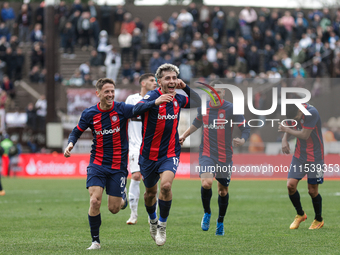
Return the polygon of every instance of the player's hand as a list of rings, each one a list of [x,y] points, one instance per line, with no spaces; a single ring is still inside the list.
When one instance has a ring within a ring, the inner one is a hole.
[[[287,131],[291,128],[282,125],[282,123],[278,122],[278,132],[289,132]],[[284,124],[287,125],[286,121]]]
[[[290,147],[288,142],[284,140],[282,140],[282,152],[285,154],[290,154]]]
[[[178,79],[176,87],[176,89],[183,89],[187,86],[186,85],[183,81],[184,80]]]
[[[184,136],[180,136],[179,139],[180,146],[181,144],[182,146],[186,138]]]
[[[156,99],[155,104],[156,105],[158,106],[159,105],[166,102],[167,103],[172,101],[173,99],[173,95],[168,94],[164,94],[162,95]]]
[[[71,156],[71,150],[72,150],[74,145],[73,144],[71,141],[66,148],[64,152],[64,156],[67,158]]]
[[[239,139],[241,138],[234,138],[233,141],[234,146],[236,147],[241,146],[245,143],[245,139],[243,138]]]

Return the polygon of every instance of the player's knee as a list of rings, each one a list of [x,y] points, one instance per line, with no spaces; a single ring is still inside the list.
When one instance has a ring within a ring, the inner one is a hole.
[[[114,214],[118,213],[120,210],[120,204],[119,206],[117,205],[109,205],[108,208],[111,213]]]
[[[206,180],[202,180],[202,187],[205,189],[211,189],[212,185],[212,181]]]
[[[161,192],[164,194],[168,194],[171,190],[171,184],[170,182],[166,182],[162,184],[161,187]]]
[[[146,190],[144,194],[144,197],[148,199],[156,197],[157,193],[157,190],[153,191],[155,190]]]
[[[219,196],[224,197],[228,194],[228,190],[224,189],[222,189],[218,190],[218,192]]]
[[[97,198],[95,197],[91,197],[90,200],[90,204],[91,208],[99,209],[101,205],[101,201]]]
[[[287,188],[289,192],[289,194],[294,194],[296,191],[296,185],[295,185],[291,183],[287,183]]]
[[[140,172],[136,172],[132,174],[131,178],[136,181],[140,181],[141,177],[141,176]]]
[[[308,191],[309,195],[313,198],[317,196],[318,192],[318,190],[313,188],[309,188]]]

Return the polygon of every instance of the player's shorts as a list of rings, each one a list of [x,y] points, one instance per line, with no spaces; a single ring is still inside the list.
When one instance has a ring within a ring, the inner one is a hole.
[[[232,169],[233,162],[232,161],[224,163],[219,161],[217,161],[209,157],[205,156],[200,156],[202,157],[199,157],[200,170],[199,174],[201,177],[201,174],[206,173],[213,173],[214,176],[217,181],[221,184],[226,187],[228,187],[231,179]]]
[[[126,181],[128,173],[127,171],[118,171],[112,174],[112,169],[94,164],[90,164],[87,168],[87,178],[86,187],[88,188],[92,186],[99,186],[105,189],[106,186],[106,194],[111,196],[122,197],[126,185]]]
[[[323,182],[324,170],[324,162],[323,160],[314,162],[302,162],[295,157],[293,156],[288,175],[288,178],[292,178],[294,179],[301,180],[307,173],[308,183],[309,184],[322,184]]]
[[[136,172],[140,172],[140,167],[138,163],[139,159],[139,153],[130,152],[129,155],[129,166],[131,174]]]
[[[145,159],[141,154],[139,158],[140,171],[142,175],[145,187],[150,188],[157,184],[158,181],[160,177],[160,174],[167,170],[172,171],[175,175],[176,173],[179,162],[179,158],[177,157],[165,158],[161,160],[155,161],[147,159]]]

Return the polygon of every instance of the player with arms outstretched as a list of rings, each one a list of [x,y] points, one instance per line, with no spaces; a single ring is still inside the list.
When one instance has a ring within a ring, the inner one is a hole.
[[[140,193],[140,181],[141,177],[140,170],[138,163],[139,156],[139,152],[142,141],[142,120],[141,115],[130,119],[128,128],[129,140],[129,163],[131,175],[131,180],[129,188],[128,197],[131,213],[130,218],[125,222],[129,225],[133,225],[137,223],[138,212],[137,212]],[[146,94],[149,91],[156,89],[157,83],[153,73],[147,73],[140,76],[139,82],[141,89],[140,93],[138,93],[128,96],[125,103],[134,105],[140,101]]]
[[[230,181],[232,171],[232,153],[233,155],[232,141],[235,147],[243,145],[248,138],[250,133],[250,129],[245,120],[244,115],[233,115],[233,104],[222,99],[225,94],[225,90],[220,88],[215,88],[215,90],[221,98],[221,102],[213,91],[214,99],[207,103],[207,111],[206,115],[202,116],[201,107],[197,109],[198,113],[192,124],[180,137],[180,143],[182,144],[188,136],[201,127],[203,130],[203,134],[199,151],[199,157],[201,184],[201,197],[204,213],[201,224],[202,231],[207,231],[210,226],[211,211],[210,204],[212,193],[212,186],[214,176],[218,182],[218,199],[219,213],[215,235],[224,236],[224,218],[227,210],[229,198],[228,188]],[[241,138],[236,138],[232,139],[233,125],[237,125],[242,132]],[[217,167],[225,168],[223,172],[216,171]],[[215,172],[210,172],[213,168]],[[211,85],[214,85],[214,81]]]
[[[290,229],[297,229],[301,223],[307,219],[307,214],[303,211],[297,186],[300,180],[307,174],[308,180],[308,192],[312,199],[315,215],[314,220],[309,228],[310,229],[319,229],[324,225],[324,221],[322,217],[322,199],[318,191],[318,186],[323,183],[324,153],[323,137],[321,131],[322,124],[320,116],[316,108],[308,104],[302,104],[312,115],[304,115],[302,111],[295,105],[291,104],[286,106],[286,115],[288,119],[295,120],[297,125],[293,128],[287,126],[280,123],[279,124],[278,132],[285,132],[282,141],[282,149],[283,153],[289,154],[290,150],[288,142],[288,136],[291,135],[297,138],[294,155],[292,159],[288,175],[287,186],[290,199],[297,212],[297,214],[293,222],[290,226]],[[288,121],[289,126],[293,126],[295,121]]]
[[[88,216],[92,239],[92,245],[88,248],[89,250],[101,248],[99,237],[99,230],[101,223],[101,219],[100,208],[102,200],[102,196],[105,186],[108,197],[108,208],[110,212],[114,214],[118,213],[121,209],[125,209],[127,205],[126,191],[125,186],[128,173],[127,168],[128,144],[127,123],[128,119],[134,116],[132,112],[134,106],[114,101],[115,91],[115,84],[113,80],[108,78],[102,78],[97,81],[96,86],[96,94],[100,101],[98,104],[88,108],[83,111],[78,124],[71,133],[68,140],[68,145],[64,153],[65,157],[71,157],[71,151],[79,138],[87,128],[91,129],[93,136],[93,141],[89,166],[87,169],[87,181],[86,186],[90,195],[90,206]]]
[[[157,245],[164,245],[166,238],[166,229],[167,219],[171,207],[172,195],[171,187],[178,167],[181,148],[179,143],[178,126],[181,108],[198,107],[201,102],[199,95],[187,86],[182,80],[178,79],[179,71],[178,67],[171,64],[163,64],[157,70],[155,75],[160,88],[153,91],[148,92],[144,97],[134,108],[134,114],[142,116],[143,129],[142,136],[142,144],[140,150],[139,164],[146,191],[144,195],[145,205],[150,218],[150,231],[151,237],[155,240]],[[160,178],[160,191],[158,201],[160,216],[157,220],[156,211],[156,205],[157,183]],[[176,89],[182,89],[189,97],[176,94]]]

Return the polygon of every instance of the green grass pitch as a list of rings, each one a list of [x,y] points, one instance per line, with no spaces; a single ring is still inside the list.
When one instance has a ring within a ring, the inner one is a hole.
[[[107,196],[104,195],[101,209],[102,219],[100,234],[102,249],[98,251],[87,251],[86,249],[91,243],[87,214],[89,203],[89,196],[85,186],[85,180],[75,179],[35,179],[1,178],[7,195],[0,198],[0,254],[156,254],[340,254],[340,223],[339,219],[340,205],[340,181],[327,181],[319,187],[323,200],[323,216],[326,224],[319,230],[308,230],[314,216],[311,200],[307,192],[307,184],[304,179],[299,185],[299,190],[303,207],[309,218],[301,224],[299,230],[290,230],[289,226],[296,214],[287,195],[286,181],[256,181],[232,180],[229,188],[230,198],[225,224],[225,237],[215,236],[216,219],[218,214],[216,181],[214,182],[212,204],[212,218],[210,230],[204,233],[200,227],[203,211],[200,199],[200,180],[175,180],[173,186],[173,200],[167,227],[167,240],[164,246],[158,247],[149,235],[149,228],[143,201],[139,202],[139,220],[136,226],[125,225],[130,213],[129,208],[113,216],[107,209]],[[140,191],[144,192],[143,183]]]

